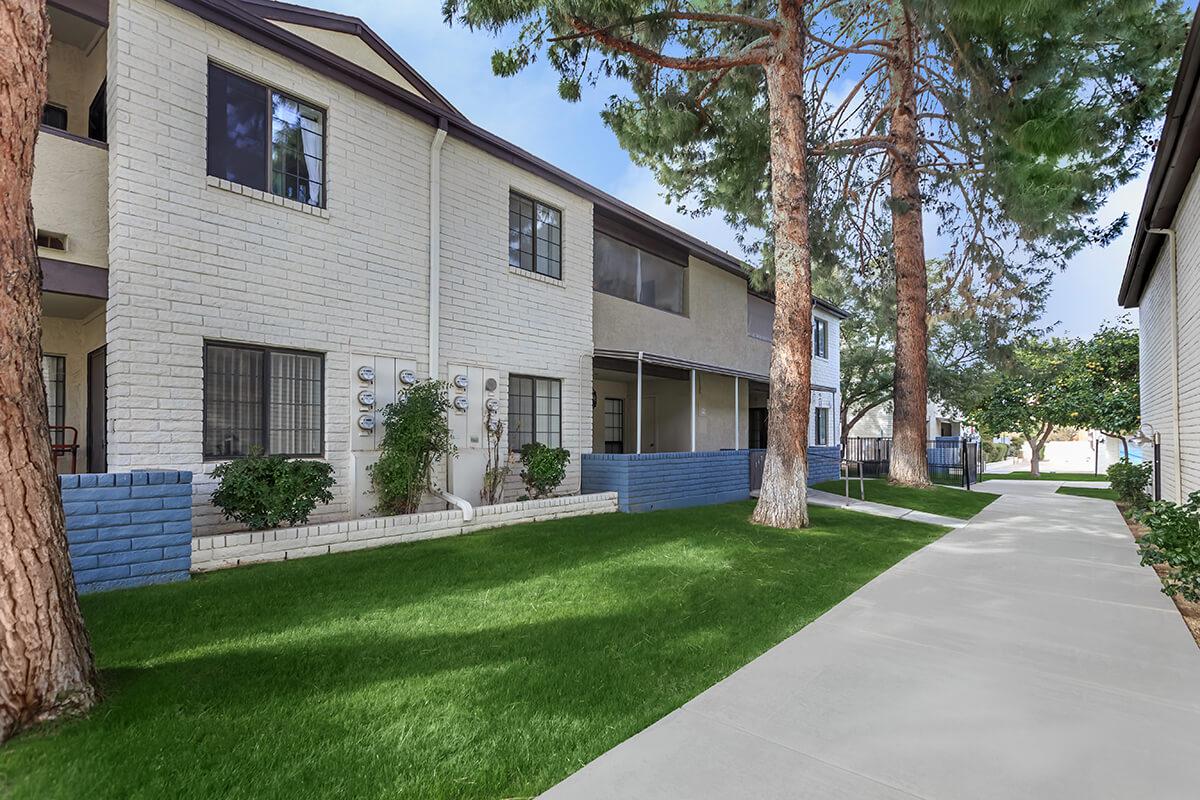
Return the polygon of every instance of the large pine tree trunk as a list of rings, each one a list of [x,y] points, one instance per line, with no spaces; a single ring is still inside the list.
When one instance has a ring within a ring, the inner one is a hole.
[[[926,446],[926,413],[928,393],[928,342],[927,309],[928,294],[918,162],[920,132],[915,99],[914,32],[905,2],[896,0],[893,4],[893,27],[896,50],[890,66],[890,90],[895,105],[889,122],[894,149],[890,157],[891,207],[897,296],[895,354],[893,389],[893,440],[889,472],[890,482],[912,486],[930,486]]]
[[[807,125],[803,80],[805,42],[803,3],[798,0],[782,0],[778,18],[784,28],[765,67],[769,102],[773,215],[775,246],[775,286],[776,302],[770,382],[768,442],[760,497],[752,519],[757,523],[782,528],[807,527],[807,442],[811,390],[812,320],[811,271],[808,231],[809,200],[806,175]]]
[[[41,275],[35,252],[30,198],[35,140],[46,93],[47,22],[43,3],[36,0],[6,0],[0,8],[0,390],[0,743],[29,725],[88,709],[96,700],[95,676],[89,639],[80,614],[67,551],[65,525],[55,470],[50,451],[45,391],[41,374]]]

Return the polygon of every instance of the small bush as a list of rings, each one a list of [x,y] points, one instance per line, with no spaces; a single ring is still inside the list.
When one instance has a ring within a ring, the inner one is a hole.
[[[430,490],[433,464],[439,458],[452,456],[455,452],[447,419],[449,404],[447,383],[429,379],[413,386],[401,398],[384,409],[384,433],[379,460],[368,469],[377,498],[377,511],[386,514],[409,514],[417,511],[425,492]]]
[[[1111,487],[1116,493],[1120,502],[1126,504],[1133,510],[1144,508],[1150,500],[1147,489],[1152,478],[1153,468],[1149,462],[1137,464],[1132,463],[1126,459],[1122,460],[1109,466],[1107,474]]]
[[[983,441],[981,445],[985,461],[990,463],[1005,460],[1008,454],[1008,446],[1003,443]]]
[[[523,446],[520,452],[520,460],[523,467],[520,476],[531,498],[536,499],[546,496],[555,490],[565,478],[565,468],[570,460],[570,452],[562,448],[552,448],[540,443],[533,443]]]
[[[1138,542],[1142,565],[1164,565],[1169,568],[1163,577],[1164,593],[1170,596],[1180,596],[1189,601],[1200,602],[1200,492],[1193,492],[1183,506],[1164,501],[1154,501],[1147,508],[1136,515],[1138,520],[1150,529]]]
[[[265,456],[257,450],[248,455],[220,465],[213,470],[213,477],[219,480],[219,485],[212,498],[214,505],[221,509],[225,517],[246,525],[253,530],[274,528],[286,523],[293,526],[305,524],[318,503],[329,503],[333,498],[330,488],[335,484],[332,465],[318,461],[287,458],[279,455]]]

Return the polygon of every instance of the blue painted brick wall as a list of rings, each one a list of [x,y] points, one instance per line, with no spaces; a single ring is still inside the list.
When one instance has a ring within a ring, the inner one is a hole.
[[[631,454],[584,454],[582,458],[582,489],[584,493],[610,491],[618,492],[620,511],[634,512],[722,503],[745,499],[750,496],[749,473],[749,450],[733,451]],[[809,483],[838,479],[840,472],[840,447],[809,447]]]
[[[749,471],[748,450],[731,451],[633,454],[584,454],[582,462],[582,489],[584,493],[607,491],[618,491],[620,511],[635,512],[729,502],[749,497]]]
[[[191,559],[192,520],[192,473],[184,471],[141,471],[129,473],[59,475],[66,521],[68,544],[77,587],[83,593],[183,580],[188,578]]]

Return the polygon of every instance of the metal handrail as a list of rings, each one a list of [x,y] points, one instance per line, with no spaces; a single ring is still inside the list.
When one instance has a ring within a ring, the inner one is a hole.
[[[860,485],[860,500],[865,501],[865,485],[863,473],[863,462],[860,460],[854,460],[843,458],[841,462],[843,477],[845,483],[844,496],[849,500],[849,489],[851,477],[849,468],[852,463],[858,466],[858,478]]]

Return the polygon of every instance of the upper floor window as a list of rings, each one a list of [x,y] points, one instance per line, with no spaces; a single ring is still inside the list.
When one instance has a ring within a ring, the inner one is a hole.
[[[515,192],[510,192],[509,251],[510,266],[561,280],[561,225],[561,211]]]
[[[208,88],[208,133],[207,170],[210,175],[306,204],[323,207],[325,175],[324,112],[297,99],[209,63]]]
[[[751,337],[767,341],[772,341],[773,326],[775,310],[774,304],[769,301],[747,293],[747,317],[748,333]]]
[[[594,238],[594,290],[678,314],[684,313],[684,267],[604,234],[597,232]]]
[[[822,358],[828,358],[828,322],[820,318],[814,318],[813,323],[813,355]]]
[[[205,458],[231,458],[246,455],[254,449],[287,456],[318,456],[322,454],[324,409],[323,354],[214,343],[205,343],[203,369],[203,454]]]
[[[68,130],[68,110],[64,107],[50,103],[46,103],[43,107],[41,124],[53,128],[64,131]]]

